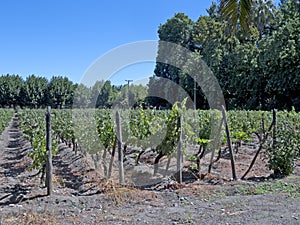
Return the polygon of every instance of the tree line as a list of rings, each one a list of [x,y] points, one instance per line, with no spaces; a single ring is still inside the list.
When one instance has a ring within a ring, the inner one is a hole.
[[[194,22],[186,15],[179,12],[158,27],[159,40],[175,43],[184,47],[193,52],[208,65],[217,79],[223,92],[228,109],[268,110],[273,108],[284,109],[290,109],[294,106],[299,111],[300,105],[300,2],[296,0],[284,0],[277,6],[270,0],[251,1],[251,17],[247,19],[248,29],[243,29],[240,23],[232,24],[228,18],[222,15],[222,6],[214,3],[207,10],[208,16],[201,16]],[[194,95],[194,82],[193,77],[189,76],[188,70],[182,69],[163,63],[157,63],[154,74],[149,83],[149,95],[156,94],[160,91],[163,96],[170,95],[168,84],[161,82],[161,78],[166,78],[180,85],[193,99]],[[196,95],[197,103],[197,108],[207,109],[209,105],[198,84]],[[182,68],[188,67],[190,61],[183,58],[184,56],[173,55],[174,58]],[[153,98],[152,104],[168,104],[161,99]]]
[[[53,76],[49,81],[44,77],[33,75],[28,76],[25,80],[20,76],[7,74],[0,76],[0,107],[14,108],[18,107],[25,108],[43,108],[47,106],[58,109],[67,108],[110,108],[116,101],[120,107],[127,107],[129,104],[133,106],[138,103],[140,99],[144,99],[147,94],[147,87],[140,85],[135,85],[131,84],[128,93],[128,85],[119,85],[121,86],[112,85],[110,81],[96,81],[93,86],[89,87],[83,84],[74,83],[66,77],[60,76]]]
[[[214,3],[207,10],[208,15],[200,16],[197,21],[193,21],[186,15],[179,12],[158,27],[158,34],[160,40],[177,44],[193,52],[197,59],[203,60],[211,70],[218,81],[222,90],[228,109],[269,110],[273,108],[282,109],[290,109],[294,107],[298,112],[300,108],[300,2],[296,0],[284,0],[277,6],[270,0],[251,0],[250,16],[247,20],[247,30],[239,22],[231,23],[232,18],[228,18],[222,9],[223,5]],[[196,99],[196,108],[201,109],[208,109],[209,107],[206,97],[201,90],[201,84],[196,85],[196,98],[194,98],[194,79],[189,74],[188,69],[194,58],[187,60],[182,56],[174,54],[169,56],[180,65],[182,69],[157,61],[153,76],[150,79],[147,87],[140,85],[126,85],[118,86],[112,85],[110,81],[97,81],[91,88],[81,84],[75,84],[66,77],[54,76],[49,82],[46,78],[32,75],[23,80],[19,75],[1,75],[0,80],[0,107],[17,107],[40,108],[49,105],[55,108],[88,108],[92,107],[103,108],[109,108],[116,103],[122,107],[133,106],[140,104],[170,108],[170,103],[165,100],[176,98],[178,94],[176,89],[170,87],[170,82],[161,81],[167,79],[175,83],[187,92],[192,99]],[[164,54],[159,44],[157,58]]]

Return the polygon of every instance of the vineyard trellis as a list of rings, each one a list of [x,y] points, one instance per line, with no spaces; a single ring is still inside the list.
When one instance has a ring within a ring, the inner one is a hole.
[[[126,159],[126,150],[130,147],[136,146],[141,148],[136,160],[137,164],[141,155],[145,153],[147,149],[156,152],[156,156],[153,160],[154,175],[158,175],[159,162],[165,156],[169,159],[164,175],[167,174],[170,158],[176,156],[176,150],[182,147],[182,153],[186,159],[197,163],[198,175],[201,179],[201,160],[206,154],[211,154],[210,163],[207,170],[212,171],[212,164],[218,161],[223,151],[227,151],[225,130],[226,122],[232,139],[227,143],[232,145],[237,153],[242,142],[251,142],[255,137],[258,141],[258,147],[251,163],[241,178],[245,179],[261,150],[265,148],[268,158],[268,166],[276,174],[286,175],[291,173],[300,147],[300,118],[298,113],[294,111],[283,111],[277,112],[276,117],[272,112],[252,111],[228,111],[226,121],[220,111],[214,110],[184,110],[180,103],[174,105],[172,109],[167,111],[146,110],[140,109],[122,111],[120,118],[121,130],[117,136],[117,125],[115,115],[112,110],[87,109],[65,110],[52,110],[53,137],[52,142],[54,156],[58,151],[58,142],[63,141],[76,151],[80,150],[83,155],[89,154],[94,155],[95,166],[101,159],[104,173],[107,178],[111,178],[116,149],[121,147]],[[43,179],[45,169],[46,151],[44,110],[19,110],[20,127],[25,137],[31,142],[33,150],[29,155],[33,160],[31,167],[40,170]],[[191,155],[186,149],[191,145],[198,145],[198,150]],[[122,136],[122,142],[117,138]],[[183,167],[178,164],[178,170]],[[106,160],[110,154],[110,161]],[[273,127],[276,120],[276,129]],[[233,173],[233,179],[237,178]],[[181,118],[180,123],[177,118]],[[119,180],[123,183],[124,179]],[[217,155],[213,154],[217,151]]]

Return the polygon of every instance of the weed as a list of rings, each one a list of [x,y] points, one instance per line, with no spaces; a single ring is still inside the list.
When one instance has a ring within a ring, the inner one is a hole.
[[[137,189],[132,186],[126,185],[121,185],[111,180],[106,180],[104,179],[99,182],[98,187],[101,191],[99,192],[102,192],[106,194],[114,203],[116,205],[120,205],[124,203],[133,201],[139,197],[138,193],[138,189]]]

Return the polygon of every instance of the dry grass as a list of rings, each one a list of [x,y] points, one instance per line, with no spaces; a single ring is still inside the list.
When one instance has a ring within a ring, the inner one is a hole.
[[[52,181],[55,185],[56,184],[61,187],[65,187],[65,182],[63,178],[54,174],[52,176]]]
[[[124,203],[129,203],[135,201],[139,201],[142,195],[142,191],[136,188],[131,185],[122,185],[112,180],[105,179],[101,179],[97,184],[97,187],[99,191],[99,192],[103,193],[110,198],[115,205],[121,205]]]
[[[16,216],[7,216],[3,218],[2,219],[1,224],[6,225],[41,225],[46,224],[53,225],[58,224],[58,222],[55,218],[45,215],[41,216],[41,214],[31,211],[27,211],[29,212],[25,212]]]
[[[110,198],[115,205],[120,205],[128,203],[137,202],[139,202],[145,199],[152,200],[156,199],[158,197],[152,192],[146,191],[136,188],[132,185],[122,185],[113,180],[102,179],[99,183],[98,181],[97,187],[99,190],[99,192],[103,193]]]

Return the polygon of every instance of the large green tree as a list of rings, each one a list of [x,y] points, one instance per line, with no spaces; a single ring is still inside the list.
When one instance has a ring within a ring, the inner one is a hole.
[[[18,75],[9,75],[9,74],[0,77],[0,105],[4,107],[15,107],[21,105],[21,102],[22,96],[20,96],[21,91],[23,87],[24,83],[23,79]]]
[[[22,94],[22,105],[25,106],[32,108],[38,108],[42,106],[45,106],[46,102],[46,97],[48,85],[48,81],[46,78],[42,77],[38,77],[34,75],[30,75],[32,76],[27,77],[21,92]]]
[[[300,91],[300,35],[299,37],[300,29],[300,2],[296,0],[291,0],[284,3],[279,11],[276,30],[269,36],[263,38],[259,46],[261,50],[259,57],[260,66],[267,80],[266,89],[270,96],[270,103],[272,107],[287,108],[291,108],[291,106],[296,106],[297,110],[300,110],[300,99],[299,95]]]
[[[100,80],[102,81],[96,81],[94,85],[91,87],[91,91],[90,106],[92,108],[96,107],[97,108],[111,108],[117,96],[118,91],[116,87],[112,85],[110,81],[106,81]]]
[[[100,92],[97,99],[96,106],[98,108],[111,108],[113,105],[117,95],[117,91],[115,87],[110,84],[112,83],[108,80],[107,82],[106,80],[101,88]]]
[[[73,104],[73,108],[85,108],[89,107],[91,100],[91,89],[83,84],[77,84],[75,87],[74,100]]]
[[[274,25],[274,21],[276,14],[276,7],[273,2],[272,0],[253,0],[253,2],[251,10],[251,18],[253,23],[258,30],[260,35],[260,40],[267,30],[267,32],[271,30]]]
[[[185,14],[177,14],[159,27],[159,34],[160,40],[173,42],[194,52],[195,59],[188,59],[178,54],[173,55],[165,50],[163,45],[158,48],[158,60],[161,56],[166,56],[181,68],[185,68],[183,71],[166,63],[157,63],[154,76],[149,81],[149,95],[153,94],[169,99],[176,94],[167,82],[161,82],[161,78],[166,78],[179,85],[186,90],[191,97],[193,97],[194,81],[190,74],[189,68],[197,58],[204,60],[217,78],[222,89],[229,108],[252,109],[269,109],[273,107],[289,108],[300,104],[300,100],[297,96],[298,91],[299,65],[299,26],[298,22],[299,14],[299,1],[295,0],[282,1],[279,12],[270,0],[251,1],[251,18],[249,17],[247,23],[247,32],[239,28],[240,20],[238,20],[236,32],[228,33],[227,28],[231,21],[224,19],[222,8],[226,6],[213,4],[207,11],[209,16],[200,16],[196,22],[192,22]],[[197,107],[206,108],[207,104],[200,88],[203,84],[197,85]],[[151,102],[166,104],[159,99],[155,102],[152,97]],[[242,7],[242,1],[237,1],[238,7]],[[233,8],[234,3],[228,4]],[[157,95],[160,91],[164,95]],[[278,103],[283,101],[284,105]]]
[[[54,76],[50,81],[48,86],[47,93],[47,100],[50,105],[54,108],[60,108],[58,109],[65,108],[71,108],[73,103],[74,92],[75,88],[72,81],[71,81],[66,77],[58,76]]]
[[[146,98],[148,94],[147,86],[140,84],[131,84],[130,86],[126,85],[120,86],[118,89],[117,95],[114,104],[119,107],[123,108],[127,108],[130,107],[130,108],[139,106],[141,105],[145,105],[146,102]],[[149,103],[148,100],[147,103]]]
[[[174,43],[179,45],[183,47],[189,48],[192,44],[191,40],[192,36],[193,22],[189,17],[182,13],[178,13],[172,18],[167,20],[167,22],[159,27],[158,31],[159,39],[162,41]],[[157,77],[161,77],[169,79],[173,81],[178,84],[180,77],[180,69],[172,65],[164,63],[158,62],[156,65],[154,73]],[[170,46],[163,43],[159,44],[158,59],[168,57],[168,58],[172,57],[172,61],[176,61],[179,66],[184,64],[186,59],[179,54],[175,55],[168,55],[169,49]]]
[[[169,104],[161,99],[169,101],[173,101],[178,94],[177,86],[183,82],[182,77],[182,73],[181,68],[183,68],[186,62],[186,56],[180,53],[176,54],[176,49],[173,48],[177,46],[172,44],[176,44],[182,47],[193,50],[195,47],[192,40],[193,22],[189,17],[182,13],[177,13],[171,18],[167,20],[165,24],[160,25],[158,31],[159,39],[164,42],[159,43],[158,53],[156,66],[154,72],[154,77],[150,79],[149,85],[149,96],[160,96],[160,98],[150,98],[152,104],[159,105],[163,105],[165,106]],[[175,53],[173,54],[169,51],[174,51]],[[164,79],[171,81],[172,83],[168,82]],[[174,63],[167,63],[172,61]],[[168,43],[173,43],[171,44],[166,44]]]

